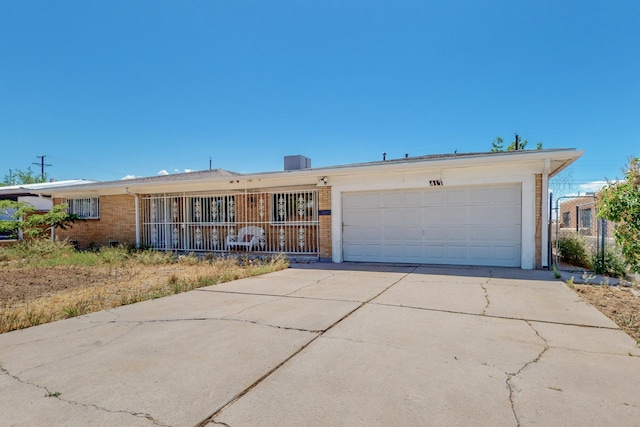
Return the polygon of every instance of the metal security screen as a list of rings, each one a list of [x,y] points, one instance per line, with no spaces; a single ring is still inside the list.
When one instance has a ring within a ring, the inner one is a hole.
[[[141,212],[142,242],[144,246],[161,250],[185,252],[217,252],[234,251],[315,255],[319,254],[318,211],[318,193],[316,189],[292,191],[212,194],[158,194],[141,197]]]

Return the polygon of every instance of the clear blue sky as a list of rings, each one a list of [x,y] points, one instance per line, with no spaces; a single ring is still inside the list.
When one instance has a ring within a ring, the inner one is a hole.
[[[215,167],[241,172],[282,170],[284,155],[301,154],[311,157],[313,167],[378,160],[387,152],[389,158],[438,153],[487,151],[498,134],[510,142],[516,132],[533,145],[541,140],[546,148],[580,148],[587,152],[572,168],[571,181],[576,191],[589,182],[618,177],[629,156],[640,155],[640,6],[639,0],[551,1],[500,0],[351,1],[347,0],[65,1],[0,0],[0,178],[13,169],[25,170],[45,154],[49,176],[58,180],[79,178],[108,180],[178,171],[208,169],[210,156]]]

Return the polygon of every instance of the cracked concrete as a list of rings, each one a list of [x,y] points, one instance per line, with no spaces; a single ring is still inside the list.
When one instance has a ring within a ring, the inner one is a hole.
[[[505,269],[352,264],[304,264],[287,270],[1,335],[0,342],[0,412],[5,425],[202,425],[466,425],[517,426],[532,425],[635,425],[640,417],[640,398],[636,390],[640,377],[640,350],[627,335],[548,273]]]

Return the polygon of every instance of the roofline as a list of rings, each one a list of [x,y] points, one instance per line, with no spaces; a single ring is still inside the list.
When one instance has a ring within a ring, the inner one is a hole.
[[[526,162],[533,160],[560,160],[565,159],[561,166],[549,171],[549,177],[554,176],[583,155],[585,151],[572,148],[562,148],[558,149],[524,150],[515,151],[449,154],[422,156],[352,164],[295,170],[276,171],[241,174],[237,174],[230,176],[201,176],[191,179],[184,179],[185,174],[177,174],[169,176],[181,175],[181,179],[171,180],[164,176],[160,182],[149,177],[133,180],[125,180],[98,182],[60,187],[51,192],[45,193],[54,194],[73,193],[78,194],[84,192],[88,193],[110,189],[122,189],[123,193],[127,192],[136,193],[135,188],[146,187],[173,187],[206,182],[225,183],[234,183],[239,180],[245,181],[258,180],[266,178],[273,180],[288,179],[296,177],[308,177],[325,175],[336,176],[345,176],[360,173],[373,173],[396,169],[403,169],[408,170],[422,168],[429,164],[435,167],[461,166],[485,164],[491,163]]]

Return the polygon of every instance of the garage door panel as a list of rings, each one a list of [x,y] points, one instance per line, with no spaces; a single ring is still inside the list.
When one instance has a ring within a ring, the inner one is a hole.
[[[396,241],[409,242],[414,241],[422,242],[422,227],[387,227],[382,231],[385,242],[392,242]]]
[[[500,224],[505,224],[514,223],[514,219],[517,219],[519,224],[521,215],[521,210],[519,206],[507,205],[509,206],[498,206],[494,207],[494,211],[493,218],[494,222]]]
[[[494,226],[490,228],[492,232],[492,240],[504,245],[504,242],[513,242],[520,239],[521,234],[521,230],[519,226],[502,226]]]
[[[448,233],[448,240],[452,242],[463,241],[461,242],[466,242],[468,237],[468,227],[466,226],[455,225],[455,226],[448,227],[444,230]]]
[[[468,190],[464,189],[460,189],[458,190],[446,190],[445,197],[445,201],[447,205],[464,205],[468,203],[467,197],[468,195]]]
[[[495,246],[494,249],[494,258],[502,262],[507,266],[513,267],[520,266],[520,256],[519,251],[515,251],[513,247],[509,246]]]
[[[382,194],[381,203],[381,207],[394,207],[401,206],[403,202],[403,194],[396,192],[386,192]]]
[[[344,236],[344,240],[350,242],[380,242],[383,235],[383,227],[349,227],[347,231],[345,228]]]
[[[487,204],[491,202],[492,189],[475,189],[469,191],[468,196],[468,202],[475,205],[480,204]]]
[[[357,226],[361,224],[361,219],[364,215],[364,209],[358,208],[352,208],[348,209],[345,209],[343,213],[343,221],[344,225],[351,226]]]
[[[381,218],[384,224],[401,224],[404,218],[404,214],[400,208],[388,209],[386,208],[381,210]]]
[[[424,206],[424,191],[406,191],[408,192],[403,192],[402,205],[406,207],[420,207]]]
[[[432,188],[424,191],[423,194],[423,206],[434,206],[443,205],[445,201],[445,192],[441,189]]]
[[[423,214],[422,209],[418,208],[407,208],[402,210],[402,215],[401,217],[403,222],[408,226],[422,226],[423,222]]]
[[[448,206],[443,209],[443,217],[440,218],[438,222],[442,224],[466,224],[468,215],[467,214],[467,210],[465,206]]]
[[[520,206],[521,198],[521,191],[519,186],[504,186],[493,188],[492,193],[492,203],[498,203],[511,204],[517,201]]]
[[[424,236],[426,243],[430,241],[446,241],[448,237],[448,232],[446,227],[438,226],[433,226],[429,225],[424,227]]]
[[[492,258],[493,248],[487,245],[485,246],[470,246],[468,249],[468,253],[471,258],[479,260],[489,260]]]
[[[438,223],[444,214],[444,207],[432,206],[427,206],[423,208],[423,220],[425,224],[434,223]]]
[[[469,206],[469,223],[474,224],[487,224],[493,221],[494,208],[492,206],[484,205],[478,206]]]
[[[474,237],[474,242],[479,242],[488,241],[493,238],[493,232],[492,227],[480,225],[469,225],[469,231],[470,235]]]
[[[467,260],[468,256],[468,249],[466,245],[451,245],[446,247],[446,257],[451,260],[453,260],[455,264],[463,263]]]
[[[343,254],[346,261],[376,261],[447,264],[512,266],[520,266],[521,218],[521,191],[519,185],[502,185],[491,187],[444,188],[427,188],[420,190],[404,190],[377,192],[364,197],[362,193],[345,194],[343,198],[344,219],[343,236]]]

